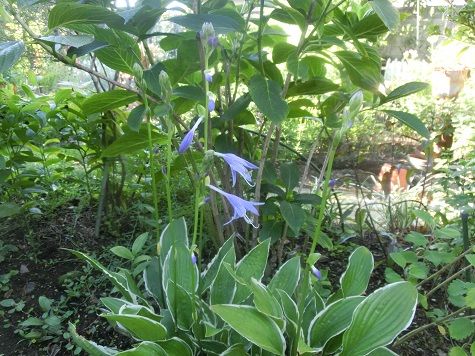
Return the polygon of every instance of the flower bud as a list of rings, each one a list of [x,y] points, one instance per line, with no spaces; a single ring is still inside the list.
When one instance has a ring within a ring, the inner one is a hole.
[[[163,101],[167,103],[169,103],[171,99],[172,93],[172,89],[170,81],[168,74],[164,71],[162,70],[159,75],[159,82],[161,90],[161,96]]]
[[[355,93],[352,96],[349,102],[349,110],[351,114],[353,117],[357,115],[357,114],[361,108],[363,101],[363,94],[361,90],[360,90]]]

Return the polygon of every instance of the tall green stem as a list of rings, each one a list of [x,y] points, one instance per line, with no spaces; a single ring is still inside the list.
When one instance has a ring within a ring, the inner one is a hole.
[[[167,167],[166,174],[166,186],[167,206],[169,221],[173,220],[172,202],[171,195],[171,173],[172,151],[172,140],[174,133],[174,125],[173,125],[169,114],[167,118],[167,125],[168,133],[167,137],[168,141],[167,142],[166,163]]]

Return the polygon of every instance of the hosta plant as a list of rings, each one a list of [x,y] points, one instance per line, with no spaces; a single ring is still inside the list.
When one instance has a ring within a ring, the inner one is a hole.
[[[208,265],[199,270],[199,260],[189,242],[185,220],[181,218],[172,221],[161,234],[157,247],[158,255],[152,258],[144,270],[141,278],[135,279],[129,270],[110,271],[99,262],[81,252],[71,251],[77,256],[103,272],[114,285],[114,294],[101,300],[105,308],[102,314],[118,331],[129,336],[134,347],[128,350],[116,350],[87,340],[76,333],[74,326],[70,324],[70,330],[78,346],[92,355],[191,355],[323,354],[358,355],[392,353],[386,347],[411,323],[417,302],[417,290],[410,282],[392,283],[365,295],[374,265],[372,253],[365,247],[357,247],[350,256],[347,267],[340,279],[340,288],[324,300],[316,289],[321,273],[315,266],[320,256],[314,253],[307,260],[311,268],[302,268],[300,255],[289,259],[269,279],[265,274],[270,244],[269,238],[260,243],[237,261],[233,238],[228,239]],[[302,289],[301,283],[309,283]]]

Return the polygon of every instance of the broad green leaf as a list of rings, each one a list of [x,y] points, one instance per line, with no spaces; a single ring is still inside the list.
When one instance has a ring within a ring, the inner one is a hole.
[[[454,346],[456,347],[452,347],[449,351],[449,356],[468,356],[468,355],[463,348],[464,347],[458,346]]]
[[[168,282],[170,281],[182,287],[187,292],[190,294],[197,290],[199,282],[199,276],[197,266],[192,263],[191,252],[182,242],[175,242],[169,250],[163,264],[163,287],[165,291],[168,287]]]
[[[314,78],[302,83],[297,83],[293,82],[289,85],[289,89],[286,97],[298,96],[303,95],[316,95],[323,94],[329,92],[334,91],[340,87],[331,81],[325,78]]]
[[[224,34],[235,31],[239,32],[243,32],[245,24],[243,18],[233,11],[229,13],[230,16],[225,15],[216,13],[210,14],[189,14],[182,16],[173,17],[168,20],[172,22],[194,31],[199,32],[202,28],[204,22],[208,22],[212,23],[216,33],[220,34]]]
[[[135,255],[137,255],[142,249],[149,237],[148,231],[138,236],[135,240],[132,246],[132,253]]]
[[[167,331],[165,327],[158,322],[149,318],[137,315],[127,314],[104,314],[102,316],[109,320],[115,321],[121,324],[125,329],[131,333],[131,335],[141,340],[148,341],[158,341],[166,339]]]
[[[242,336],[256,345],[268,351],[278,355],[283,355],[286,348],[284,336],[275,322],[271,318],[260,312],[254,307],[242,305],[234,305],[229,304],[225,305],[217,305],[211,306],[212,311],[214,312]]]
[[[391,4],[390,0],[374,0],[370,2],[375,12],[381,19],[387,27],[387,28],[391,30],[395,30],[399,23],[399,13],[397,9]]]
[[[348,73],[350,79],[353,84],[367,90],[378,92],[380,84],[384,81],[383,80],[380,69],[380,66],[371,59],[366,57],[362,57],[359,53],[347,51],[339,51],[335,53],[342,63]]]
[[[294,188],[298,186],[300,177],[299,170],[296,164],[292,163],[287,163],[289,164],[282,164],[280,168],[280,177],[286,190],[289,192],[293,190]]]
[[[173,337],[173,338],[166,340],[158,342],[159,345],[166,351],[167,355],[172,356],[190,356],[192,355],[192,351],[189,345],[181,339],[177,337]]]
[[[132,154],[139,150],[143,149],[147,149],[149,146],[148,136],[147,132],[146,127],[142,126],[139,132],[127,132],[116,140],[102,151],[102,157],[115,157],[119,156],[123,154]],[[152,137],[153,145],[158,145],[165,144],[167,139],[166,135],[159,133],[155,131],[152,131]]]
[[[254,304],[257,309],[261,312],[271,317],[278,319],[282,321],[283,316],[283,312],[281,307],[279,303],[275,298],[263,284],[251,277],[250,287],[254,296]]]
[[[127,105],[134,102],[138,100],[137,94],[125,90],[115,89],[107,92],[95,94],[86,99],[82,104],[82,107],[85,115],[88,115],[96,113],[103,112],[120,107]]]
[[[106,24],[110,27],[122,26],[124,22],[123,18],[117,14],[109,10],[104,7],[92,5],[67,2],[68,3],[60,3],[53,7],[49,13],[48,22],[48,27],[51,29],[58,27],[66,27],[79,24],[81,25],[86,24]]]
[[[138,132],[145,116],[145,108],[144,104],[139,106],[135,107],[129,114],[127,121],[127,123],[129,127],[132,131]]]
[[[429,242],[427,238],[422,234],[416,231],[411,231],[410,233],[405,236],[405,240],[412,243],[414,246],[419,247],[425,247]]]
[[[246,254],[237,264],[235,272],[237,277],[249,285],[252,277],[259,281],[262,279],[267,263],[268,254],[269,252],[270,241],[269,239],[262,242]],[[251,293],[248,287],[237,283],[237,289],[233,301],[236,303],[240,303],[248,297]]]
[[[87,353],[92,356],[104,356],[115,355],[117,354],[117,350],[107,347],[99,345],[94,342],[88,340],[83,337],[77,333],[76,328],[72,323],[69,323],[68,330],[72,337],[74,343]]]
[[[282,99],[281,95],[282,89],[275,81],[268,80],[259,73],[251,78],[249,85],[250,94],[258,109],[274,123],[277,124],[281,123],[287,116],[289,108],[287,102]]]
[[[19,41],[7,41],[9,42],[0,43],[0,74],[5,72],[13,66],[19,59],[23,52],[24,52],[25,48],[23,43]]]
[[[62,36],[44,36],[37,39],[44,42],[60,44],[67,46],[77,47],[81,47],[89,44],[94,41],[94,37],[86,35],[66,35]]]
[[[131,293],[127,288],[124,282],[120,281],[118,274],[111,272],[98,261],[83,253],[75,250],[65,249],[73,254],[77,257],[88,262],[91,266],[97,269],[107,276],[111,282],[119,291],[128,302],[133,302],[133,297]]]
[[[353,251],[349,258],[349,262],[346,270],[342,276],[340,282],[344,297],[360,295],[366,291],[374,266],[374,261],[371,253],[365,246],[361,246]]]
[[[188,247],[188,238],[187,225],[185,219],[183,217],[176,219],[172,220],[165,228],[162,232],[160,237],[159,244],[159,252],[161,260],[164,261],[169,251],[174,244],[180,243]]]
[[[225,265],[225,263],[234,266],[235,262],[235,253],[234,248],[228,250],[227,254],[223,257],[220,264],[216,275],[211,284],[209,301],[210,305],[217,304],[227,304],[232,302],[234,295],[236,291],[236,283],[234,279],[230,274],[228,270]]]
[[[281,290],[285,291],[289,295],[293,295],[296,288],[300,279],[300,273],[301,269],[299,256],[295,256],[283,264],[275,274],[271,280],[268,285],[268,289],[275,294],[277,290]]]
[[[380,35],[385,33],[389,30],[382,21],[377,14],[372,13],[364,17],[354,25],[352,27],[352,35],[358,38],[369,38]]]
[[[103,297],[105,298],[101,298],[101,302],[114,314],[119,314],[121,308],[125,305],[132,305],[132,304],[122,299],[111,297]]]
[[[110,47],[101,48],[95,51],[97,58],[104,64],[108,67],[115,70],[130,74],[134,74],[134,69],[133,71],[134,64],[139,63],[140,59],[140,55],[131,48],[125,48],[114,46],[108,46]]]
[[[323,348],[330,339],[344,331],[349,326],[352,319],[354,310],[365,298],[360,296],[355,296],[341,299],[329,305],[315,316],[310,325],[308,332],[308,339],[310,347],[319,348]]]
[[[448,328],[450,337],[456,340],[462,340],[468,337],[474,333],[475,329],[473,321],[467,318],[459,318],[452,321],[448,324]]]
[[[385,97],[382,98],[381,103],[381,104],[396,100],[403,97],[416,93],[425,89],[428,87],[428,84],[423,82],[410,82],[405,84],[398,87],[392,91]]]
[[[158,257],[154,256],[151,260],[148,265],[143,272],[143,276],[145,288],[149,294],[153,296],[159,305],[163,308],[165,307],[165,301],[163,293],[162,278],[162,271],[161,264]]]
[[[164,349],[157,344],[153,342],[147,341],[143,341],[137,346],[131,349],[117,353],[116,356],[147,356],[151,355],[158,356],[165,356],[169,355]]]
[[[226,120],[230,120],[234,119],[242,112],[248,107],[251,101],[251,96],[248,94],[244,94],[244,95],[238,98],[221,116],[221,119]]]
[[[215,256],[211,261],[206,268],[206,270],[202,273],[203,281],[202,291],[205,291],[212,284],[218,273],[220,267],[221,261],[226,260],[224,261],[234,266],[235,261],[234,242],[234,238],[228,238],[225,242],[220,248]],[[228,255],[228,254],[232,249],[232,253]]]
[[[409,282],[397,282],[386,286],[377,290],[367,297],[355,310],[351,324],[343,336],[343,348],[340,356],[356,356],[365,355],[379,347],[388,345],[404,330],[409,326],[413,319],[417,302],[417,289]]]
[[[382,110],[387,114],[397,119],[402,123],[409,127],[419,134],[425,138],[430,139],[430,133],[422,121],[416,116],[412,114],[405,112],[398,111],[392,110]]]
[[[296,233],[298,233],[305,222],[306,216],[305,211],[301,208],[299,204],[294,203],[290,203],[286,201],[280,201],[280,210],[283,217],[292,230]]]
[[[275,64],[283,63],[286,62],[290,54],[296,51],[296,46],[293,45],[286,42],[279,42],[273,47],[272,52],[272,59]]]
[[[134,256],[132,252],[127,248],[123,246],[115,246],[110,249],[110,251],[113,253],[118,256],[128,260],[133,260]]]
[[[2,203],[4,204],[0,204],[0,219],[8,217],[13,216],[20,213],[21,211],[21,207],[14,203]]]
[[[166,297],[168,308],[176,325],[183,330],[189,330],[193,323],[193,301],[191,295],[180,285],[175,283],[174,280],[181,282],[183,282],[183,278],[180,279],[177,275],[172,279],[168,280],[166,291]],[[168,277],[164,274],[164,281]],[[174,249],[169,252],[173,253]]]
[[[385,347],[379,347],[368,354],[368,356],[396,356],[398,355],[394,352]]]

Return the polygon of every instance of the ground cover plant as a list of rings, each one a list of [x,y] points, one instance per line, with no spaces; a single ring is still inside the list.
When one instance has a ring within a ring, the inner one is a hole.
[[[448,101],[445,117],[440,105],[429,100],[428,84],[419,80],[385,87],[379,48],[386,33],[398,30],[400,14],[388,0],[359,1],[230,1],[0,1],[5,41],[0,44],[0,220],[0,251],[0,314],[2,318],[1,354],[22,354],[32,347],[46,354],[134,355],[380,355],[434,353],[467,354],[475,351],[472,311],[475,306],[473,230],[475,139],[470,110]],[[373,134],[393,137],[396,131],[419,143],[411,157],[424,163],[411,170],[395,162],[395,151],[371,181],[360,163],[373,147],[361,138]],[[23,69],[25,58],[40,56],[62,70],[74,70],[72,80],[89,79],[83,87],[62,81],[46,85],[30,69]],[[461,18],[461,27],[471,23],[470,6],[452,16]],[[452,145],[455,133],[468,132],[463,145]]]

